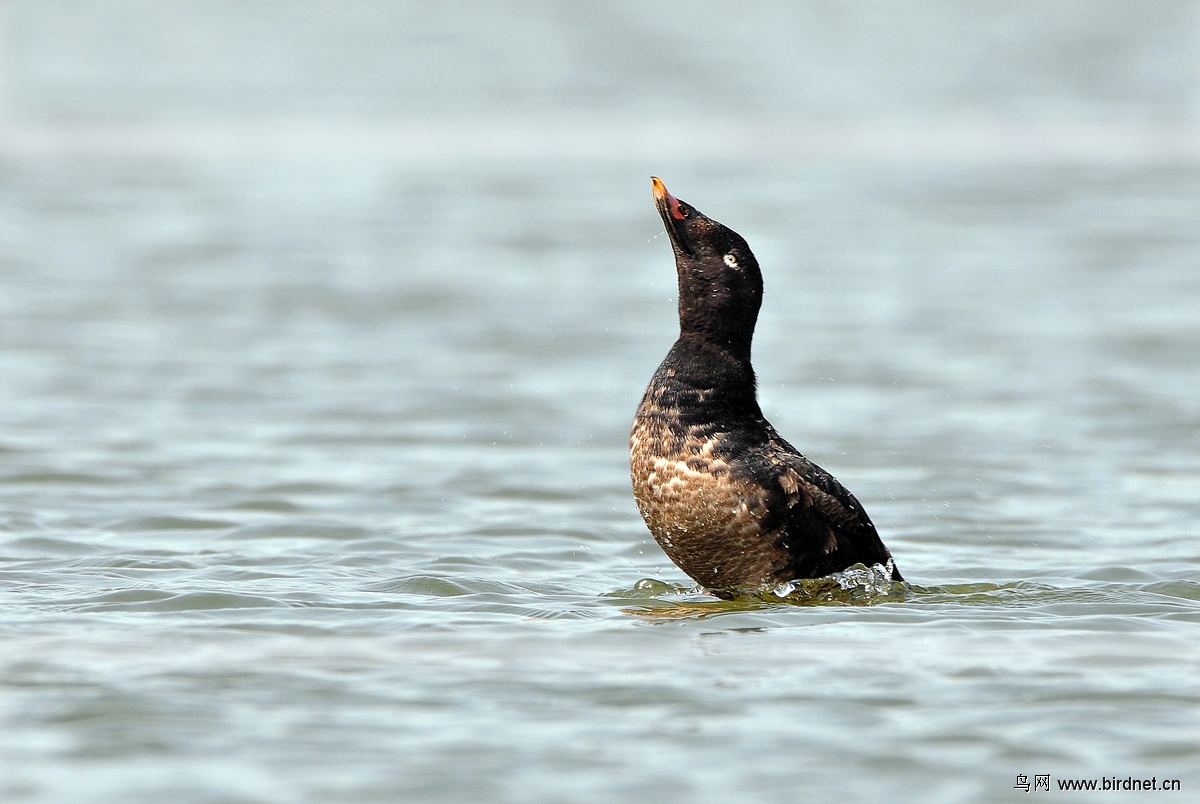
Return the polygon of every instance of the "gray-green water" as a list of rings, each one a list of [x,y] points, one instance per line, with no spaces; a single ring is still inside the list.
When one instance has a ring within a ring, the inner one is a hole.
[[[181,77],[118,73],[54,72],[35,56],[66,36],[40,4],[9,6],[9,118],[0,143],[0,799],[16,801],[441,801],[1014,800],[1017,774],[1060,778],[1180,778],[1179,801],[1196,789],[1200,739],[1200,166],[1187,159],[906,159],[803,158],[771,149],[721,154],[720,142],[664,144],[615,128],[574,153],[550,132],[512,158],[426,141],[428,161],[388,149],[306,141],[285,154],[260,154],[255,124],[172,139],[128,110],[152,101],[172,114],[211,102]],[[693,593],[648,536],[631,501],[625,451],[632,408],[675,334],[673,265],[648,190],[652,171],[688,202],[743,233],[758,254],[768,287],[755,350],[763,408],[784,436],[833,472],[864,501],[912,587],[869,605],[720,602]],[[555,90],[634,112],[686,96],[688,73],[643,94],[612,68],[594,85],[533,67],[515,107],[534,110]],[[1042,44],[1102,28],[1166,74],[1184,6],[1162,5],[1152,20],[1121,4],[1108,29],[1076,8]],[[1157,114],[1194,104],[1196,83],[1131,85],[1115,80],[1060,91],[1089,109]],[[586,43],[602,9],[636,29],[633,5],[597,4],[571,25],[532,4],[504,36],[550,41],[530,20],[552,19]],[[509,100],[457,87],[452,70],[414,96],[426,112],[455,91],[499,115]],[[261,77],[214,65],[207,76],[238,102],[257,102]],[[69,122],[82,114],[152,132],[157,151]],[[754,31],[776,45],[746,58],[779,58],[790,31],[754,19],[726,32],[737,43]],[[388,6],[363,3],[344,25],[387,41]],[[335,13],[309,4],[279,37],[320,37]],[[767,114],[739,89],[703,74],[739,114]],[[311,65],[309,100],[350,91]],[[757,84],[764,98],[821,106],[801,89]],[[257,23],[229,10],[229,30],[256,42]],[[457,48],[447,17],[425,48]],[[488,42],[495,31],[463,21],[464,41]],[[361,66],[344,69],[390,86],[404,82]],[[130,3],[118,19],[135,30],[145,5]],[[700,59],[699,45],[681,32],[673,46]],[[952,18],[948,6],[922,5],[931,22]],[[993,104],[1020,93],[987,81]],[[885,75],[888,54],[856,57]],[[112,65],[149,58],[112,49]],[[917,61],[912,82],[941,72]],[[883,22],[854,34],[887,38]]]

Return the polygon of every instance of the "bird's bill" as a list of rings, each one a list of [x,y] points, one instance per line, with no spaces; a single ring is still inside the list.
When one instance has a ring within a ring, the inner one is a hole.
[[[693,253],[688,240],[685,223],[688,218],[697,213],[688,206],[682,203],[669,192],[661,179],[651,176],[652,188],[656,207],[662,219],[666,230],[672,242],[676,249],[688,254]]]

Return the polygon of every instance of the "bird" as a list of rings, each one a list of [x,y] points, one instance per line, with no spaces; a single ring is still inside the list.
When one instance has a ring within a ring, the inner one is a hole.
[[[635,500],[645,524],[669,558],[693,580],[720,598],[730,599],[794,581],[827,576],[856,565],[883,565],[893,581],[904,580],[862,505],[839,481],[782,438],[764,416],[757,401],[756,378],[751,362],[752,339],[763,297],[763,279],[757,260],[742,236],[670,194],[660,177],[651,177],[655,205],[667,232],[675,258],[678,283],[679,336],[651,378],[635,414],[630,437],[630,471]]]

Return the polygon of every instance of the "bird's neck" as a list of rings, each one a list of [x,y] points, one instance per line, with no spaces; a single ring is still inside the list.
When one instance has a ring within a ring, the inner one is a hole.
[[[699,285],[680,279],[678,310],[681,335],[725,352],[749,366],[752,341],[759,311],[760,299],[753,294],[703,283]]]
[[[665,359],[663,367],[668,369],[676,384],[702,390],[737,407],[748,407],[757,410],[756,391],[756,379],[750,360],[749,341],[743,350],[729,348],[726,344],[715,343],[707,337],[683,331]]]

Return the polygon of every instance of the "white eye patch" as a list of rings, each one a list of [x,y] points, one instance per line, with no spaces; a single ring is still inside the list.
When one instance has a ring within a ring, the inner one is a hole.
[[[733,254],[726,254],[724,257],[724,263],[730,267],[734,268],[738,267],[738,262],[736,258]]]

